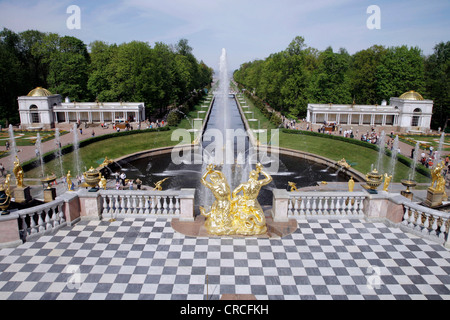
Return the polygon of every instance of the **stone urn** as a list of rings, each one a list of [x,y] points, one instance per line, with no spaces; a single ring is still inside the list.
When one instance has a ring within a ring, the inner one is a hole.
[[[366,174],[366,183],[368,187],[369,190],[377,191],[375,190],[382,184],[383,180],[383,175],[379,173],[378,173],[377,169],[373,169],[372,171]]]
[[[404,191],[401,191],[401,195],[411,200],[412,202],[413,198],[413,195],[411,191],[410,192],[410,188],[414,187],[418,184],[414,181],[410,180],[401,180],[402,185],[408,188]]]
[[[47,189],[51,189],[51,184],[57,179],[56,175],[52,174],[54,175],[49,176],[45,177],[47,178],[41,179],[41,181],[43,184],[47,184]]]
[[[91,189],[91,190],[96,188],[101,179],[101,175],[99,171],[98,170],[91,167],[88,171],[83,173],[85,180],[85,184],[93,189]]]
[[[9,208],[11,200],[11,198],[4,189],[5,188],[0,187],[0,207],[1,215],[6,215],[10,213],[6,210]]]

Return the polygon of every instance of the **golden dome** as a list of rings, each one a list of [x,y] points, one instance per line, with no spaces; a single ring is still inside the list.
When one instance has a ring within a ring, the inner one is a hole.
[[[30,97],[43,97],[52,96],[52,93],[46,89],[41,87],[38,87],[29,92],[27,96]]]
[[[411,90],[401,95],[399,98],[405,100],[412,100],[419,101],[424,100],[424,99],[421,94],[418,93],[413,90]]]

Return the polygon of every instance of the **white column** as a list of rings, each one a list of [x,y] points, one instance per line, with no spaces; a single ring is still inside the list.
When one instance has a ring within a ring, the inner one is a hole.
[[[385,114],[383,114],[382,121],[382,125],[385,126],[386,124],[386,119],[387,115]]]

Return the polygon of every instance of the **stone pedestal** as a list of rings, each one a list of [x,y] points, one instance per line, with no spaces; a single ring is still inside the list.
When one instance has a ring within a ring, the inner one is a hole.
[[[434,189],[435,188],[430,187],[427,191],[427,198],[424,202],[424,205],[431,208],[437,207],[443,204],[442,203],[442,202],[444,194],[443,192],[439,192]]]
[[[32,200],[31,193],[31,188],[29,187],[26,187],[22,188],[18,188],[14,189],[14,194],[15,202],[20,203],[24,203],[28,202]]]
[[[405,191],[401,191],[401,195],[408,199],[412,201],[413,199],[413,193],[411,192]]]
[[[53,188],[48,189],[48,188],[44,190],[44,201],[45,203],[54,201],[56,198],[56,190],[57,189]]]

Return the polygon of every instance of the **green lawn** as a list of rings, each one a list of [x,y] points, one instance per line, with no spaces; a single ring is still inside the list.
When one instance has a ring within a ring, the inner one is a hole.
[[[291,134],[280,131],[280,147],[304,151],[322,156],[332,160],[338,161],[345,158],[350,165],[356,170],[364,174],[370,172],[372,164],[376,167],[378,159],[378,152],[374,150],[353,144],[321,137],[303,135]],[[403,179],[408,178],[411,173],[411,168],[397,161],[393,182],[399,182]],[[387,172],[391,173],[391,168],[390,164],[391,158],[383,155],[382,168],[377,169],[383,173]],[[420,183],[426,183],[431,180],[427,177],[416,173],[415,180]]]
[[[177,145],[179,141],[171,141],[171,137],[173,131],[150,132],[134,135],[125,136],[113,138],[93,143],[78,150],[82,165],[81,170],[88,169],[92,166],[97,168],[107,156],[110,159],[116,159],[123,156],[141,151],[164,147]],[[74,173],[75,164],[74,151],[63,156],[63,167],[65,174],[69,169]],[[45,174],[57,173],[59,176],[60,170],[59,160],[55,159],[45,164]],[[39,167],[26,172],[26,178],[39,178],[41,174]]]

